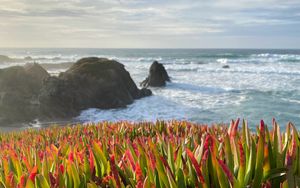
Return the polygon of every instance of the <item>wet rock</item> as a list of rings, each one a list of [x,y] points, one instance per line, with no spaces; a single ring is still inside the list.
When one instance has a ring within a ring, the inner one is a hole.
[[[156,87],[160,87],[165,86],[167,81],[170,81],[170,78],[163,64],[159,63],[156,61],[154,61],[150,67],[149,74],[147,78],[142,82],[141,83],[140,85],[145,88],[149,86]]]
[[[28,121],[37,116],[38,109],[37,105],[39,105],[38,96],[43,84],[44,79],[50,76],[44,69],[37,64],[31,64],[23,67],[19,66],[16,66],[3,69],[0,70],[0,119],[6,123],[23,121]]]
[[[136,99],[148,96],[152,94],[151,90],[144,88],[139,90],[130,75],[122,64],[116,61],[103,58],[90,57],[81,59],[74,64],[65,72],[61,73],[58,77],[52,76],[40,65],[35,63],[31,64],[26,64],[24,67],[18,66],[0,69],[0,124],[4,123],[9,124],[20,122],[28,122],[35,119],[46,120],[63,120],[70,119],[78,115],[83,110],[90,108],[94,108],[107,109],[125,107]]]
[[[40,95],[41,111],[43,117],[69,117],[78,115],[80,111],[89,108],[111,109],[112,108],[126,107],[126,105],[130,104],[136,99],[151,95],[151,91],[143,89],[139,90],[130,76],[122,64],[116,61],[103,58],[89,57],[91,58],[84,58],[78,61],[65,72],[60,74],[58,77],[51,77],[46,80]]]
[[[27,61],[32,61],[34,59],[30,56],[27,56],[23,59]]]
[[[4,55],[0,55],[0,63],[3,62],[11,62],[14,60],[10,58],[9,57]]]

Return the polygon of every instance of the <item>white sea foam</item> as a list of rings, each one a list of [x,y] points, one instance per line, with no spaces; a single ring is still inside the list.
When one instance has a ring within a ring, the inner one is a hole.
[[[161,96],[155,96],[148,97],[143,99],[137,100],[126,108],[120,109],[107,110],[91,109],[82,112],[78,119],[82,121],[90,121],[94,122],[105,121],[118,121],[122,120],[137,121],[155,121],[158,119],[170,120],[173,119],[186,119],[189,111],[187,107],[178,105],[178,104],[171,101]],[[162,109],[161,107],[158,111],[158,104],[162,105]]]
[[[228,60],[229,59],[223,58],[219,59],[217,59],[217,62],[223,64],[227,64]]]
[[[287,98],[280,98],[284,101],[286,101],[290,103],[295,103],[300,104],[300,100],[296,100]]]

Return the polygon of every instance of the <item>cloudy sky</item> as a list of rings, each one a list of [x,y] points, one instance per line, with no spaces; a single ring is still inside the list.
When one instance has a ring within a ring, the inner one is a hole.
[[[167,0],[0,0],[0,47],[45,47],[120,48],[300,48],[300,0],[294,0]]]

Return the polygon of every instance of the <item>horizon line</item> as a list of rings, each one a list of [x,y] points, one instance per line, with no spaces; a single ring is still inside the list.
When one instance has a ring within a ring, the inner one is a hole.
[[[224,49],[233,50],[300,50],[300,48],[268,48],[264,47],[260,48],[244,47],[238,48],[234,47],[214,48],[210,47],[204,48],[205,47],[187,48],[184,47],[180,48],[150,48],[145,47],[137,48],[132,48],[130,47],[126,48],[122,47],[118,48],[114,47],[78,47],[1,47],[0,45],[0,49],[113,49],[121,49],[144,50],[142,49],[149,50],[182,50],[180,49],[186,50],[190,49],[191,50],[198,50],[196,49],[202,50],[200,49],[205,50],[209,49],[214,50],[226,50]]]

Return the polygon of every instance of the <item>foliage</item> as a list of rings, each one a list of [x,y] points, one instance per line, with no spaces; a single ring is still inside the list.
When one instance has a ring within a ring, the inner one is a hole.
[[[256,132],[251,132],[245,120],[239,130],[239,119],[231,122],[230,126],[220,125],[198,125],[183,121],[172,121],[168,122],[160,121],[153,123],[133,123],[125,122],[111,123],[105,122],[97,124],[57,127],[52,127],[38,130],[34,129],[0,134],[0,187],[17,187],[22,188],[41,187],[45,188],[50,187],[60,188],[67,187],[159,187],[164,188],[191,187],[295,187],[300,184],[300,159],[299,154],[300,150],[299,135],[294,125],[289,122],[285,133],[280,133],[280,128],[274,119],[272,123],[273,128],[270,132],[262,120]]]

